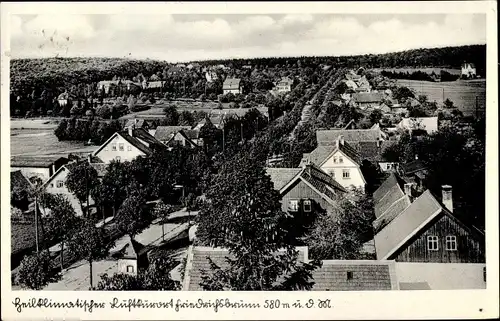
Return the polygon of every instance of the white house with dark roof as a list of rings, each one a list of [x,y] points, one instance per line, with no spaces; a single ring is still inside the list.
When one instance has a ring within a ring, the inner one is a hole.
[[[321,168],[326,173],[336,180],[339,184],[345,188],[355,187],[364,190],[366,183],[366,181],[361,170],[361,161],[359,153],[347,143],[342,135],[337,138],[337,139],[333,145],[322,145],[318,144],[317,148],[310,153],[304,156],[301,162],[301,166],[312,163]]]
[[[175,135],[177,133],[182,130],[186,130],[191,129],[191,126],[158,126],[155,131],[154,138],[164,144],[165,144],[171,140]]]
[[[61,166],[68,163],[68,159],[67,158],[55,155],[56,156],[12,156],[10,166],[12,171],[19,170],[25,177],[29,179],[33,177],[38,177],[44,182],[48,180]]]
[[[461,67],[461,72],[462,76],[469,77],[467,78],[472,78],[476,76],[476,68],[475,64],[465,62],[467,63],[463,63]]]
[[[377,92],[358,92],[352,95],[352,100],[355,106],[363,110],[370,108],[376,109],[380,107],[383,101],[384,96],[383,93]]]
[[[224,95],[229,93],[236,94],[241,94],[242,92],[241,79],[235,78],[226,78],[223,84],[223,93]]]
[[[145,130],[141,128],[137,128],[129,127],[127,130],[118,132],[114,134],[93,153],[93,155],[101,159],[105,164],[109,164],[111,160],[124,161],[131,161],[140,156],[147,157],[153,153],[154,148],[165,148],[165,145],[157,140]]]

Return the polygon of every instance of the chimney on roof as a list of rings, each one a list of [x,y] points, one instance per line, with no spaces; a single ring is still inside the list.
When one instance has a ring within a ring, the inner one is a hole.
[[[445,206],[450,212],[453,212],[453,207],[452,190],[452,186],[448,185],[443,185],[442,188],[442,202]]]
[[[412,195],[412,185],[414,184],[410,183],[405,183],[404,186],[404,192],[407,196],[411,197]]]
[[[93,162],[92,161],[91,155],[93,154],[89,153],[88,156],[88,162],[89,164]]]
[[[341,135],[337,138],[338,145],[344,145],[344,137],[345,136]]]
[[[128,132],[129,136],[133,137],[133,132],[134,126],[129,126],[128,128]]]

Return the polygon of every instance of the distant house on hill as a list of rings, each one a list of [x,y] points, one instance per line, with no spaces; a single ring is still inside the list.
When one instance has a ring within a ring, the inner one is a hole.
[[[274,185],[274,188],[279,191],[282,198],[282,210],[293,213],[299,212],[304,213],[308,213],[315,212],[319,210],[332,211],[335,207],[336,197],[347,192],[343,187],[330,176],[324,172],[317,166],[313,164],[308,164],[301,168],[267,168],[266,171]]]
[[[368,108],[379,108],[382,103],[383,99],[383,95],[382,93],[378,93],[372,92],[371,93],[365,92],[359,92],[354,94],[353,93],[352,99],[356,107],[360,108],[360,109],[364,110]]]
[[[61,166],[68,163],[68,159],[64,157],[56,156],[12,156],[11,159],[11,171],[19,170],[25,177],[29,179],[33,177],[38,177],[44,182],[48,180]]]
[[[200,147],[203,145],[203,139],[199,138],[199,130],[189,129],[181,129],[174,134],[165,144],[170,147],[178,146],[178,145],[191,148]]]
[[[111,160],[124,161],[131,161],[139,156],[146,157],[150,156],[153,152],[154,148],[165,148],[165,145],[157,140],[145,130],[141,128],[133,128],[133,125],[126,130],[115,133],[93,153],[93,156],[99,157],[107,165]]]
[[[224,81],[223,86],[223,93],[224,95],[229,93],[236,94],[241,94],[242,92],[241,80],[237,78],[228,78]]]
[[[66,91],[65,91],[58,96],[57,100],[59,104],[59,106],[63,107],[66,106],[71,99],[70,94]]]
[[[191,129],[191,126],[158,126],[155,131],[154,138],[164,144],[167,144],[179,131],[183,130],[187,130]]]
[[[472,78],[476,77],[476,68],[475,64],[465,62],[467,63],[463,63],[461,67],[461,73],[463,77]]]
[[[378,260],[394,260],[398,262],[455,263],[485,263],[484,240],[484,233],[474,227],[465,225],[453,212],[452,187],[446,185],[442,187],[442,198],[440,203],[428,189],[417,197],[412,194],[412,183],[404,183],[402,191],[399,185],[400,181],[392,176],[374,194],[375,208],[380,208],[376,222],[385,216],[384,225],[379,226],[374,238],[377,257]]]
[[[123,128],[128,128],[132,126],[134,126],[134,128],[142,128],[146,130],[150,129],[152,127],[150,122],[148,120],[144,119],[139,119],[136,118],[132,119],[128,119],[125,123]]]

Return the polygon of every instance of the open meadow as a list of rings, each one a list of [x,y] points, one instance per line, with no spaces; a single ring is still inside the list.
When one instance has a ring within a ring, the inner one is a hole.
[[[436,67],[413,68],[408,67],[409,68],[373,68],[372,70],[376,72],[384,71],[402,73],[409,72],[407,73],[412,73],[418,71],[423,72],[428,74],[432,74],[433,72],[438,75],[439,75],[441,70],[445,71],[453,75],[460,75],[461,73],[461,69],[442,68]]]
[[[427,96],[429,101],[435,101],[441,105],[443,100],[450,99],[454,104],[457,107],[466,115],[474,115],[476,110],[476,102],[479,110],[484,110],[486,102],[486,82],[484,79],[478,80],[462,80],[451,82],[432,82],[412,80],[405,80],[397,79],[397,86],[404,86],[413,89],[418,94],[422,94]]]

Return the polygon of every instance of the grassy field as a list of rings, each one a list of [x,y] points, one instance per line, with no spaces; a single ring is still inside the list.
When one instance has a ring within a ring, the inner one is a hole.
[[[10,133],[10,146],[11,156],[20,155],[57,155],[66,156],[70,153],[81,152],[90,152],[95,150],[98,146],[84,146],[83,142],[59,141],[53,132],[57,124],[57,120],[32,120],[22,119],[20,120],[11,120],[10,123],[11,128]]]
[[[441,70],[447,71],[451,74],[456,75],[460,75],[461,73],[461,69],[439,68],[374,68],[373,71],[379,72],[383,70],[385,71],[396,72],[406,72],[411,73],[417,71],[426,72],[424,73],[432,74],[432,71],[433,72],[438,75],[439,75]]]
[[[400,86],[405,86],[415,90],[419,94],[427,95],[429,101],[435,101],[439,104],[442,104],[443,100],[449,99],[466,115],[474,115],[476,108],[476,100],[479,108],[484,110],[486,102],[486,80],[457,81],[451,82],[432,82],[409,80],[397,80],[397,84]]]

